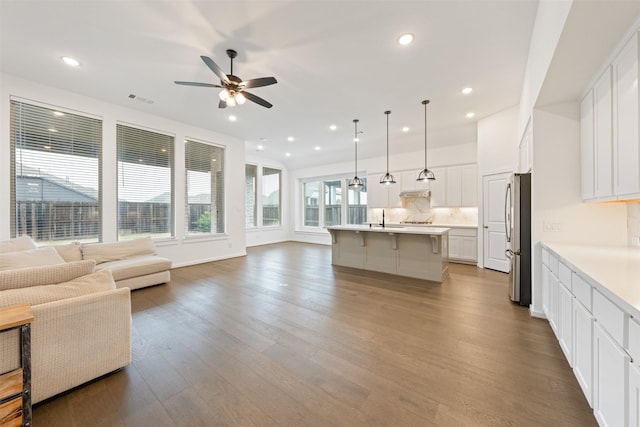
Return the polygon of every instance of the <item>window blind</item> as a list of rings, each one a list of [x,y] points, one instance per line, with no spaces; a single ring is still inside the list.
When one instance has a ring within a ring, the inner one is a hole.
[[[173,219],[174,201],[173,167],[174,163],[174,136],[137,128],[122,124],[117,124],[117,144],[118,224],[118,240],[127,240],[147,236],[157,238],[170,237],[174,235]]]
[[[263,167],[262,182],[262,197],[263,219],[263,226],[273,226],[281,224],[281,194],[280,190],[281,184],[281,170],[267,167]]]
[[[187,225],[186,229],[187,235],[198,235],[218,233],[224,233],[225,229],[224,178],[224,148],[204,143],[187,140],[185,146],[186,192],[186,219]]]
[[[97,119],[11,99],[10,105],[11,197],[11,236],[29,235],[40,244],[63,243],[67,241],[93,242],[101,240],[101,185],[102,121]]]
[[[245,207],[246,219],[245,224],[247,228],[257,227],[257,216],[258,212],[257,207],[257,177],[258,169],[257,165],[245,164]]]

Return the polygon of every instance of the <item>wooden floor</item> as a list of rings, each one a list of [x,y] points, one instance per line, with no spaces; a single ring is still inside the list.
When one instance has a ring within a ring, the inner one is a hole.
[[[249,256],[172,270],[172,283],[132,292],[133,330],[133,363],[125,369],[34,407],[34,426],[450,426],[595,426],[595,420],[547,322],[530,317],[527,310],[508,301],[507,275],[453,263],[449,279],[442,284],[330,266],[330,246],[285,243],[248,249]]]

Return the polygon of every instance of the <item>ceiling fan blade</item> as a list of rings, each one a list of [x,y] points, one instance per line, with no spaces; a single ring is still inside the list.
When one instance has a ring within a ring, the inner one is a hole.
[[[277,80],[273,77],[262,77],[264,78],[259,78],[248,80],[241,83],[242,87],[246,88],[250,88],[261,87],[270,85],[278,83],[277,82]]]
[[[222,100],[220,100],[218,106],[218,107],[222,109],[222,108],[226,108],[227,106],[226,102]]]
[[[227,76],[217,64],[210,58],[206,56],[201,56],[201,58],[206,65],[219,77],[222,82],[226,83],[230,82]]]
[[[267,108],[271,108],[273,105],[267,101],[257,96],[245,91],[240,91],[247,99],[258,104]]]
[[[216,85],[217,84],[204,83],[194,82],[178,81],[174,81],[175,84],[181,85],[194,86],[203,87],[224,88],[224,86]]]

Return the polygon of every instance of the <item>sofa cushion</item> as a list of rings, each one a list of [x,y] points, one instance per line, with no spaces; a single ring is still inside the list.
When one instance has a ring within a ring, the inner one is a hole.
[[[34,241],[28,235],[24,235],[20,237],[2,241],[0,241],[0,253],[15,252],[33,249],[37,247]]]
[[[11,289],[0,292],[0,307],[8,306],[18,304],[38,305],[43,303],[66,299],[88,294],[110,290],[116,288],[111,272],[106,270],[86,275],[63,283],[26,288]]]
[[[115,281],[146,275],[171,269],[171,260],[157,256],[150,255],[140,256],[119,260],[102,263],[96,266],[96,270],[101,270],[106,269],[111,270]]]
[[[58,245],[53,246],[58,253],[66,262],[79,261],[83,260],[82,252],[79,244],[74,242],[68,244]]]
[[[110,261],[121,260],[127,258],[143,255],[152,255],[156,254],[155,246],[151,238],[147,237],[133,240],[109,243],[83,244],[81,247],[83,255],[83,259],[93,259],[98,264]]]
[[[53,247],[42,247],[40,248],[17,252],[11,252],[0,254],[0,270],[6,270],[31,267],[36,266],[62,264],[65,262],[64,260]]]
[[[91,273],[95,272],[95,261],[91,260],[87,260],[47,266],[40,266],[10,270],[0,271],[0,291],[11,289],[45,285],[66,282]]]

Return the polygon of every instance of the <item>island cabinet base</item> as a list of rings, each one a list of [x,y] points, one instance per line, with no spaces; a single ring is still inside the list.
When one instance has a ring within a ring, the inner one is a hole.
[[[398,233],[391,231],[377,232],[369,232],[365,230],[345,230],[329,229],[332,237],[332,264],[337,265],[410,277],[439,282],[443,282],[448,276],[448,236],[446,232],[439,234],[423,234]]]

